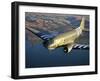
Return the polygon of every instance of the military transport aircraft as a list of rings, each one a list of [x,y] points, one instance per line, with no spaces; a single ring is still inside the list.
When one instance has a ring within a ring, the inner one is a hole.
[[[85,19],[83,16],[82,19],[80,23],[80,26],[76,28],[71,30],[72,31],[62,33],[57,35],[58,34],[54,34],[48,35],[43,33],[38,30],[33,28],[34,27],[27,27],[26,29],[30,31],[34,34],[41,38],[44,42],[45,43],[43,43],[46,48],[48,48],[48,50],[54,50],[56,48],[60,47],[64,47],[64,52],[68,53],[71,52],[72,48],[81,48],[86,49],[84,48],[89,48],[89,46],[87,45],[80,44],[76,44],[75,42],[79,37],[82,33],[83,29],[84,30]]]

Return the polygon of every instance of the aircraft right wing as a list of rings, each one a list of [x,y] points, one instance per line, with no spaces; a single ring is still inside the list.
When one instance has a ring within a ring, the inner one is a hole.
[[[73,47],[73,49],[89,49],[89,45],[83,44],[75,44]]]

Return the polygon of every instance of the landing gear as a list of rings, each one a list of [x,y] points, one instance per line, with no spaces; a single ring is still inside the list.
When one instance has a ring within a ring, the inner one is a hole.
[[[64,52],[67,53],[68,53],[68,48],[66,47],[64,47]]]

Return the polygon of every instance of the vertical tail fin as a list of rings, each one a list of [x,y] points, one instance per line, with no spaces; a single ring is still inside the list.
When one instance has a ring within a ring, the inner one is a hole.
[[[85,22],[85,18],[83,16],[80,24],[80,29],[83,30],[84,30]]]

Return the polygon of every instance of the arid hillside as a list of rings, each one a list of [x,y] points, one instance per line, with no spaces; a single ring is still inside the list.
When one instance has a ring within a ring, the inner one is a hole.
[[[79,26],[80,24],[80,22],[82,17],[80,14],[78,17],[78,15],[58,14],[44,13],[40,13],[26,12],[25,15],[25,27],[32,27],[46,33],[48,32],[52,33],[56,33],[61,34],[59,33],[67,32]],[[38,37],[27,30],[26,31],[26,39],[27,39],[33,42],[33,44],[40,41],[39,37]],[[87,31],[83,32],[83,33],[77,42],[80,43],[84,43],[88,44],[89,42],[89,31]],[[86,21],[85,26],[88,30],[89,28],[89,16],[84,16]]]

